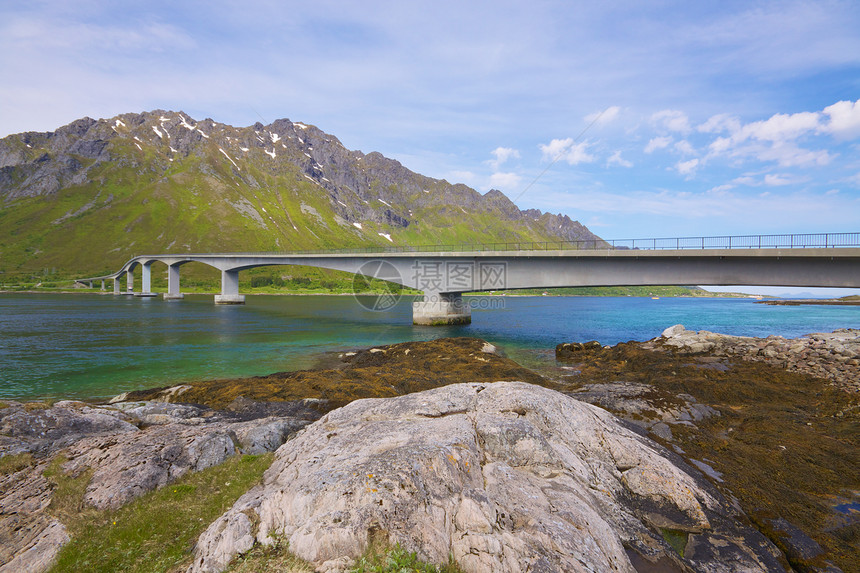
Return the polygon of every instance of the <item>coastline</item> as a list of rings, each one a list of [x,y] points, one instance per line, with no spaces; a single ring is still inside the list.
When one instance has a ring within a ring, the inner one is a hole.
[[[790,306],[813,305],[853,306],[860,306],[860,299],[845,300],[843,299],[779,299],[777,300],[768,300],[756,301],[757,304],[764,304],[778,306]]]

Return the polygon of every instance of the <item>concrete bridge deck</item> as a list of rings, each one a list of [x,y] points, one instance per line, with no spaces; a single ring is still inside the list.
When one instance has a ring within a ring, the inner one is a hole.
[[[590,286],[705,285],[729,285],[860,288],[860,233],[852,234],[757,236],[705,238],[651,239],[631,241],[635,246],[613,245],[614,241],[591,242],[594,248],[555,248],[555,243],[527,243],[545,248],[455,250],[457,246],[397,248],[367,252],[348,250],[327,252],[166,254],[134,256],[116,273],[77,281],[91,284],[95,281],[114,280],[114,294],[133,294],[137,296],[155,296],[150,290],[151,265],[156,262],[166,264],[168,273],[167,300],[182,298],[179,269],[184,263],[197,262],[222,270],[221,294],[215,296],[215,304],[242,304],[245,296],[239,293],[239,271],[258,267],[281,265],[302,265],[338,270],[385,280],[425,292],[424,300],[413,304],[413,319],[416,324],[469,323],[471,314],[461,297],[464,292],[494,290]],[[142,270],[141,291],[134,294],[134,270],[139,266]],[[126,279],[126,291],[122,293],[120,286],[123,275]],[[708,248],[719,239],[720,248]],[[517,243],[496,245],[524,246]]]

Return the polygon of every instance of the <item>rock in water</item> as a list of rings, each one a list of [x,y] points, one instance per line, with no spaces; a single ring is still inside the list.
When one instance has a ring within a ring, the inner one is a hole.
[[[635,571],[627,552],[632,550],[652,562],[674,561],[678,571],[784,571],[778,550],[759,533],[738,524],[737,513],[694,469],[677,466],[660,447],[621,425],[610,413],[548,389],[519,382],[499,382],[490,384],[459,384],[394,398],[359,400],[328,414],[281,447],[262,484],[242,497],[200,537],[189,573],[222,571],[237,554],[247,551],[257,542],[267,544],[278,534],[288,541],[290,550],[322,571],[338,571],[363,552],[372,538],[400,544],[429,562],[444,563],[452,556],[469,573],[535,571]],[[674,539],[674,550],[663,537]]]

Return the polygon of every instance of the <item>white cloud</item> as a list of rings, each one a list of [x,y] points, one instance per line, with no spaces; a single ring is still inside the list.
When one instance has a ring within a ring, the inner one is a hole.
[[[710,117],[705,123],[701,124],[697,127],[697,131],[704,133],[722,133],[726,132],[733,133],[741,129],[741,123],[738,118],[730,114],[719,114]]]
[[[656,150],[665,148],[669,146],[673,141],[672,137],[666,136],[662,136],[660,137],[656,137],[651,139],[648,143],[644,149],[645,153],[649,154]]]
[[[738,185],[753,186],[757,186],[758,184],[757,180],[751,176],[746,175],[744,176],[738,177],[731,181],[733,184]]]
[[[79,53],[84,50],[93,49],[104,50],[110,53],[164,52],[178,50],[190,50],[197,47],[195,40],[183,29],[170,23],[161,21],[110,23],[70,22],[60,16],[47,15],[40,19],[29,16],[14,16],[2,27],[5,36],[19,46],[27,46],[33,50],[57,49]]]
[[[490,177],[490,187],[510,192],[516,190],[520,185],[522,178],[515,173],[504,173],[501,172],[497,173],[493,173]]]
[[[761,178],[751,175],[744,175],[736,178],[731,181],[732,186],[741,185],[751,187],[757,187],[766,186],[771,187],[792,185],[804,180],[801,178],[778,174],[766,174]]]
[[[713,155],[718,155],[728,150],[732,146],[732,142],[731,138],[725,137],[720,137],[715,140],[709,145],[710,153]]]
[[[673,132],[677,132],[682,134],[686,134],[692,131],[690,125],[688,116],[684,112],[677,110],[663,110],[652,114],[651,121],[659,128]]]
[[[839,139],[851,139],[860,136],[860,98],[856,102],[846,101],[841,101],[824,108],[823,112],[830,118],[828,123],[820,128],[824,131],[832,134]]]
[[[500,166],[512,158],[520,158],[520,154],[518,150],[512,148],[498,147],[490,153],[496,158],[487,162],[494,170],[498,170]]]
[[[617,150],[607,161],[607,166],[615,164],[628,168],[633,167],[633,163],[621,157],[621,150]]]
[[[593,113],[584,117],[585,121],[590,124],[595,121],[598,124],[607,124],[613,121],[618,117],[621,110],[620,106],[611,106],[602,111]]]
[[[679,174],[684,175],[690,178],[694,175],[698,166],[700,162],[698,158],[694,158],[687,161],[680,162],[676,163],[675,168]]]
[[[833,156],[825,150],[810,150],[801,148],[791,143],[764,147],[753,152],[754,156],[761,161],[772,161],[777,163],[783,167],[811,167],[828,165],[833,160]]]
[[[822,113],[817,112],[802,112],[791,114],[775,114],[768,119],[744,124],[735,124],[733,120],[715,116],[704,125],[703,132],[730,130],[729,136],[720,136],[709,144],[709,157],[724,155],[738,159],[750,159],[766,162],[775,162],[784,167],[810,167],[827,165],[836,157],[826,150],[813,150],[800,147],[797,143],[798,139],[815,134],[823,129],[820,122]]]
[[[793,180],[789,178],[775,174],[767,174],[764,178],[764,185],[769,186],[782,186],[792,184]]]
[[[767,120],[754,122],[743,126],[739,131],[735,132],[732,136],[736,141],[743,141],[749,139],[778,143],[796,139],[818,129],[820,114],[816,112],[802,112],[793,114],[776,114]]]
[[[587,151],[590,144],[586,142],[574,143],[572,138],[554,139],[548,144],[541,144],[539,147],[543,155],[543,160],[553,162],[563,160],[572,165],[576,165],[582,163],[592,163],[596,158]]]
[[[696,151],[692,146],[687,140],[682,140],[675,143],[674,148],[677,152],[683,155],[696,155]]]
[[[708,189],[708,193],[723,193],[728,191],[736,187],[736,185],[730,184],[723,184],[714,187],[709,190]]]

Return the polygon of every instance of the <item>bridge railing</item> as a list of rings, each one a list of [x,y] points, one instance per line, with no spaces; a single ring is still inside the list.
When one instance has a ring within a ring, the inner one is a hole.
[[[852,247],[860,246],[860,233],[825,233],[821,234],[794,234],[723,236],[699,237],[664,238],[617,240],[607,241],[615,249],[663,250],[672,249],[678,250],[691,249],[742,249],[783,248],[819,248]]]
[[[180,256],[265,255],[371,254],[439,252],[544,251],[567,250],[667,250],[720,249],[756,249],[779,248],[783,249],[860,247],[860,233],[822,233],[818,234],[791,234],[661,238],[608,240],[594,239],[571,241],[547,241],[541,242],[523,241],[456,243],[404,246],[375,246],[333,249],[294,250],[275,252],[247,252],[184,254]]]

